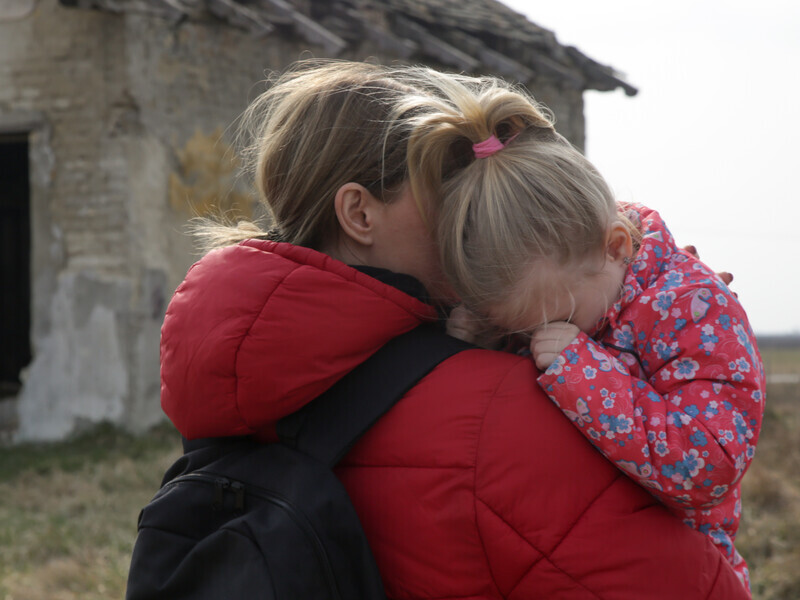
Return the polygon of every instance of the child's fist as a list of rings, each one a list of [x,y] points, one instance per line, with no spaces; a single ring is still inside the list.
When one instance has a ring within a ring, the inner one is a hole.
[[[556,321],[539,327],[533,331],[531,337],[530,348],[533,359],[536,365],[541,371],[545,371],[577,336],[580,332],[579,328],[573,324],[563,321]]]

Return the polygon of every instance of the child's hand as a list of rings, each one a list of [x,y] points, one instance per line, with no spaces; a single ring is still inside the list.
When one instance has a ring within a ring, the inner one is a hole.
[[[716,273],[719,278],[724,282],[726,286],[730,286],[732,282],[734,277],[730,272],[723,271]],[[682,249],[696,258],[699,259],[699,253],[694,245],[686,245]],[[736,292],[732,292],[734,296],[738,297],[738,294]]]
[[[533,359],[536,365],[541,371],[545,371],[577,336],[580,332],[579,328],[573,324],[565,321],[556,321],[540,327],[534,330],[531,336],[530,348]]]
[[[463,305],[459,305],[452,309],[446,323],[446,332],[451,336],[469,343],[476,343],[477,338],[484,328],[479,317]]]

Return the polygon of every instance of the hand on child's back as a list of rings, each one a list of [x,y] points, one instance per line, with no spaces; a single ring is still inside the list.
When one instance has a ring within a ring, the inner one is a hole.
[[[446,331],[451,336],[483,348],[501,350],[505,336],[504,332],[494,326],[484,317],[479,316],[463,305],[459,305],[452,309],[446,323]]]
[[[545,371],[558,357],[563,351],[580,333],[580,329],[574,324],[564,321],[556,321],[537,327],[531,335],[530,350],[535,364],[541,371]]]
[[[446,330],[449,335],[466,342],[474,343],[480,333],[481,325],[477,317],[468,309],[462,305],[458,305],[452,309],[446,323]]]

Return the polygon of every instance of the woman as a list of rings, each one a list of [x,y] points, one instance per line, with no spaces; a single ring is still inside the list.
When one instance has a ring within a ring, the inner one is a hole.
[[[455,300],[442,274],[432,231],[438,213],[435,198],[414,198],[409,182],[406,149],[417,116],[441,101],[403,72],[348,62],[300,67],[282,77],[248,109],[247,122],[255,125],[256,184],[277,225],[267,237],[251,225],[205,229],[206,238],[224,247],[211,252],[192,267],[169,305],[162,333],[162,407],[187,438],[247,435],[273,442],[277,420],[307,404],[391,339],[438,315],[437,309]],[[422,380],[358,442],[336,469],[357,510],[391,598],[746,598],[729,565],[702,535],[685,527],[592,448],[539,390],[530,359],[476,348],[452,356]]]

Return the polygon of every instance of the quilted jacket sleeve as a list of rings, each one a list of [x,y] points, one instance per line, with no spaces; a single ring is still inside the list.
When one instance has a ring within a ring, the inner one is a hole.
[[[485,415],[477,452],[475,492],[476,520],[493,579],[503,598],[522,598],[602,599],[743,598],[747,596],[729,566],[706,537],[682,524],[647,492],[627,478],[590,445],[537,387],[533,362],[521,358],[497,387]]]
[[[549,397],[604,455],[670,506],[702,508],[718,505],[745,471],[752,459],[761,424],[764,390],[763,369],[744,313],[738,304],[706,287],[681,292],[661,292],[638,301],[620,329],[637,344],[637,355],[646,380],[632,375],[624,362],[615,357],[619,352],[580,334],[538,380]]]

